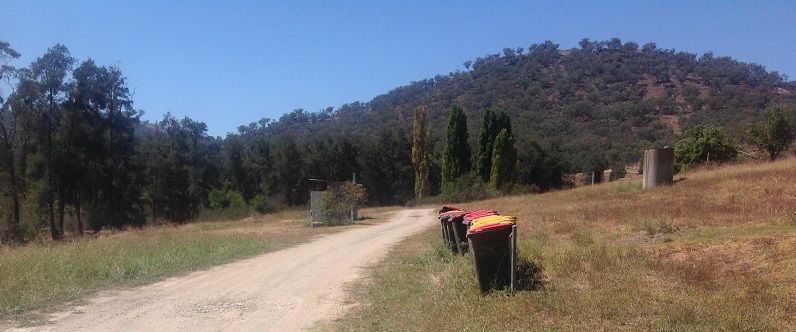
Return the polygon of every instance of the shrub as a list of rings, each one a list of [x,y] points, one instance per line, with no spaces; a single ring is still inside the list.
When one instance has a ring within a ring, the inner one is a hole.
[[[351,209],[361,204],[363,204],[367,196],[366,191],[362,185],[351,182],[345,182],[339,185],[331,186],[321,195],[317,210],[319,219],[329,225],[337,225],[347,223],[351,221]]]
[[[441,197],[444,201],[452,203],[466,202],[484,199],[498,196],[499,192],[480,180],[482,179],[476,174],[472,172],[457,179],[453,182],[443,184],[441,189],[442,189]]]
[[[238,208],[246,206],[245,201],[240,193],[234,190],[224,189],[216,189],[211,191],[208,195],[208,207],[212,209]]]
[[[258,194],[250,200],[250,206],[260,213],[263,214],[273,212],[276,210],[275,206],[271,202],[268,196],[262,194]]]
[[[614,181],[625,177],[627,174],[626,170],[625,165],[623,162],[617,162],[612,166],[612,170],[610,174],[609,180]]]
[[[685,137],[675,145],[675,163],[678,171],[683,171],[693,166],[705,161],[725,162],[734,160],[737,156],[736,142],[723,128],[707,125],[697,125],[687,131]]]

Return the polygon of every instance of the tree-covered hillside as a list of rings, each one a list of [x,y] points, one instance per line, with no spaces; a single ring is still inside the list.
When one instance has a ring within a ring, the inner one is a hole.
[[[463,63],[466,70],[419,81],[397,88],[366,103],[357,102],[312,113],[297,109],[275,121],[264,121],[241,128],[242,136],[273,137],[289,132],[296,138],[310,140],[328,136],[351,137],[355,140],[367,140],[385,130],[410,130],[414,109],[421,106],[428,107],[436,156],[441,156],[448,111],[454,104],[462,107],[468,119],[471,133],[477,133],[485,109],[507,112],[511,116],[520,147],[536,142],[548,153],[557,155],[569,172],[588,171],[638,161],[644,148],[673,144],[676,137],[694,124],[712,124],[726,127],[733,133],[740,134],[751,121],[758,119],[763,109],[771,104],[792,103],[796,100],[796,82],[787,82],[787,77],[767,70],[762,65],[746,63],[708,53],[701,55],[661,48],[652,43],[641,46],[633,42],[622,43],[619,38],[597,43],[584,38],[578,48],[563,50],[550,41],[524,48],[505,48],[501,54],[494,54]],[[477,148],[476,135],[470,135],[472,147]]]
[[[16,62],[20,55],[8,43],[0,42],[0,79],[7,83],[0,87],[0,219],[6,227],[0,233],[11,239],[29,238],[45,226],[56,240],[69,231],[82,234],[84,223],[92,229],[146,224],[146,220],[184,222],[195,218],[202,209],[250,207],[260,212],[307,202],[308,179],[348,180],[355,173],[368,192],[369,205],[400,204],[414,197],[416,174],[422,174],[423,192],[434,195],[443,188],[469,188],[489,179],[491,189],[545,190],[562,186],[562,174],[603,170],[638,161],[644,148],[673,144],[683,131],[700,123],[725,127],[738,136],[752,123],[760,121],[763,109],[774,104],[796,104],[796,83],[761,66],[710,54],[698,55],[613,39],[605,42],[581,41],[579,48],[564,50],[550,42],[512,49],[464,63],[464,70],[411,83],[370,100],[314,112],[295,110],[275,120],[263,119],[245,126],[223,138],[207,136],[207,124],[187,118],[177,119],[168,114],[158,123],[142,122],[121,69],[73,58],[66,46],[57,44],[26,67]],[[424,114],[423,129],[423,158],[413,158],[415,114]],[[486,114],[499,115],[500,126],[486,130],[481,126]]]

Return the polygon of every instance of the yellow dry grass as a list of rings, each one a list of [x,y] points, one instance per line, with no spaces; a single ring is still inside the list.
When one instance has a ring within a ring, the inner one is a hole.
[[[374,270],[374,274],[368,283],[354,286],[357,295],[351,299],[361,304],[343,319],[323,328],[350,330],[747,330],[796,330],[796,158],[773,163],[756,163],[697,170],[678,176],[674,185],[646,191],[613,183],[537,195],[506,197],[464,204],[467,209],[495,209],[501,213],[518,217],[520,257],[539,269],[531,278],[540,288],[520,292],[514,296],[499,292],[484,296],[478,295],[471,256],[455,257],[446,252],[435,230],[407,241]]]

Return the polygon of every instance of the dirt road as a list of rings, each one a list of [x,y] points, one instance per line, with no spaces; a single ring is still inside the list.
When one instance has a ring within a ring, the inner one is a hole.
[[[318,321],[332,319],[345,310],[343,305],[345,284],[363,273],[363,268],[372,265],[383,257],[391,246],[403,238],[433,225],[431,209],[419,210],[402,210],[391,220],[385,223],[355,229],[322,237],[314,241],[298,246],[137,288],[105,292],[90,300],[85,304],[54,315],[49,325],[33,327],[27,330],[80,331],[292,331],[308,328]]]

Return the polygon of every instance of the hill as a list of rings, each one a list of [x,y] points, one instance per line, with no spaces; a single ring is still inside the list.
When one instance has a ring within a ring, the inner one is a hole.
[[[500,167],[507,182],[500,185],[501,192],[538,192],[565,187],[565,174],[619,169],[638,161],[644,148],[673,144],[683,130],[697,124],[717,124],[737,135],[760,116],[764,108],[774,104],[796,105],[796,83],[761,66],[707,53],[699,55],[614,39],[602,42],[581,41],[579,48],[563,50],[550,41],[524,48],[512,48],[464,63],[466,69],[405,85],[365,102],[356,102],[315,112],[296,110],[274,120],[262,119],[222,138],[207,136],[207,124],[189,118],[179,119],[167,114],[157,123],[141,122],[142,111],[134,107],[133,95],[120,68],[74,58],[67,47],[57,43],[26,67],[17,68],[19,55],[8,43],[0,42],[0,59],[4,64],[0,76],[12,84],[0,91],[0,216],[5,225],[1,240],[26,241],[39,236],[46,227],[54,240],[89,230],[196,220],[201,211],[246,215],[252,211],[263,213],[308,202],[308,179],[348,180],[354,176],[367,189],[369,205],[403,204],[415,196],[415,170],[412,163],[412,141],[409,136],[415,109],[428,109],[428,126],[431,130],[427,178],[430,195],[453,192],[494,193],[484,182],[487,174],[467,174],[467,162],[461,162],[462,177],[451,177],[446,190],[441,189],[441,163],[449,110],[455,106],[464,109],[458,127],[461,160],[477,158],[479,132],[487,109],[499,112],[501,125],[513,133],[504,135],[505,164]],[[485,172],[495,151],[485,134],[481,173]]]
[[[332,141],[342,138],[360,144],[372,142],[385,133],[398,131],[400,135],[410,130],[414,109],[423,105],[429,108],[435,157],[442,153],[448,109],[454,104],[463,107],[468,118],[471,145],[475,150],[484,110],[506,111],[511,117],[521,157],[542,153],[565,172],[600,170],[638,161],[644,148],[673,144],[677,136],[693,124],[712,124],[725,127],[737,135],[770,104],[796,103],[796,82],[788,82],[784,75],[766,70],[762,65],[746,63],[708,53],[701,55],[657,47],[653,42],[641,46],[633,42],[622,43],[618,38],[599,43],[583,39],[579,48],[563,50],[550,41],[524,48],[505,48],[501,54],[493,54],[464,63],[466,70],[422,80],[397,88],[366,103],[357,102],[315,112],[298,109],[274,121],[266,119],[240,128],[239,135],[246,139],[272,139],[288,134],[309,147],[319,140]],[[354,168],[359,169],[366,184],[374,178],[363,165],[355,165],[345,171],[310,171],[317,177],[348,176]],[[405,197],[411,190],[400,190],[395,197]],[[409,184],[397,186],[411,189],[411,179]],[[409,167],[407,158],[403,158],[404,167]]]

